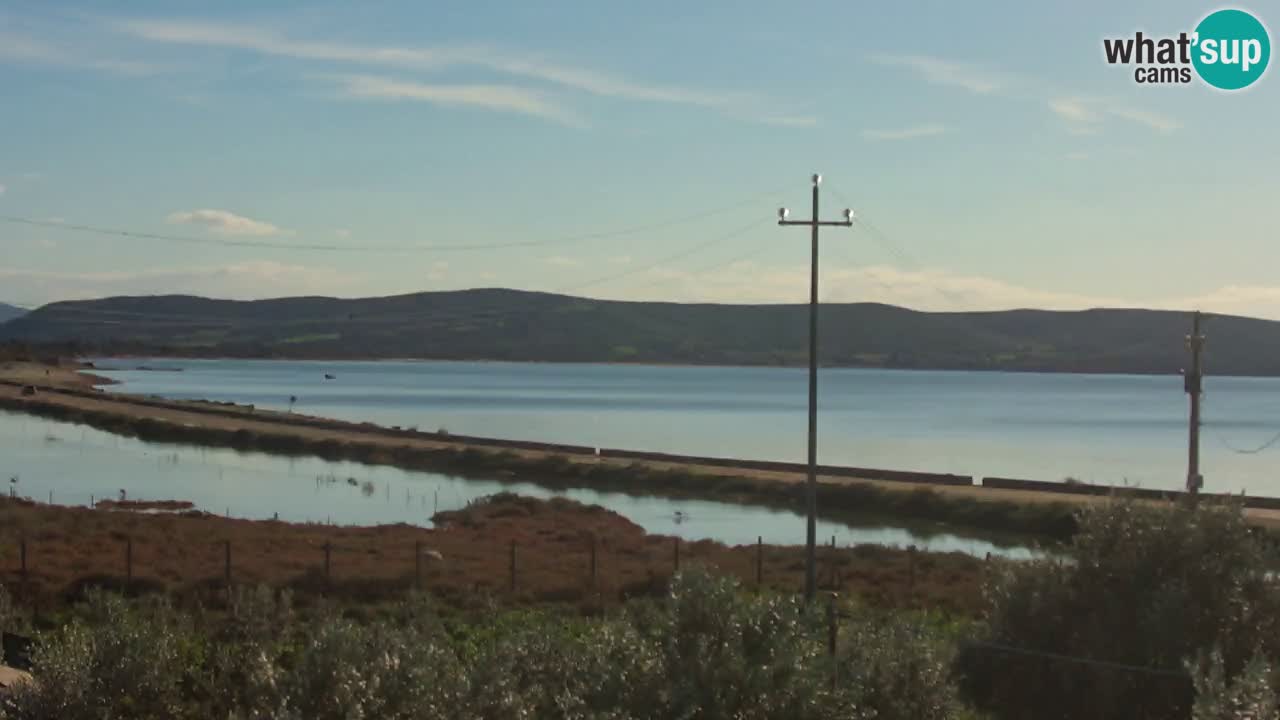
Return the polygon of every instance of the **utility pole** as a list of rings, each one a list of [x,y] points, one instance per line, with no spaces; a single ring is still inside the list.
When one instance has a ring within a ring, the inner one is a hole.
[[[806,552],[805,603],[813,602],[816,592],[816,523],[817,501],[817,379],[818,291],[819,226],[836,226],[851,227],[853,223],[853,212],[845,208],[843,221],[820,221],[819,216],[819,190],[821,175],[815,173],[812,177],[812,214],[809,220],[787,220],[789,212],[785,207],[778,209],[779,226],[809,226],[811,230],[811,270],[809,328],[808,440],[806,497],[807,519]]]
[[[1184,391],[1190,395],[1190,411],[1188,457],[1188,471],[1186,489],[1188,493],[1194,495],[1200,490],[1203,484],[1203,478],[1199,471],[1200,404],[1202,393],[1202,379],[1203,373],[1201,359],[1205,338],[1201,331],[1201,313],[1197,310],[1193,315],[1192,333],[1186,337],[1186,343],[1191,355],[1191,368],[1184,372]]]

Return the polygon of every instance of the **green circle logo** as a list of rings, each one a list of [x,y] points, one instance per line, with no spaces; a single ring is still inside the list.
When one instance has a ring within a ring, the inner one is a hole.
[[[1231,91],[1243,89],[1253,84],[1263,75],[1269,63],[1270,51],[1270,38],[1265,26],[1250,13],[1235,9],[1223,9],[1206,16],[1196,27],[1194,39],[1193,64],[1201,79],[1215,88]]]

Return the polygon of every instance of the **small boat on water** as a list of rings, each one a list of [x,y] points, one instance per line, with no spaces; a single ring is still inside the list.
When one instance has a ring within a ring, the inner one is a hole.
[[[336,376],[332,374],[326,373],[325,372],[324,377],[327,380],[332,380],[336,378]]]

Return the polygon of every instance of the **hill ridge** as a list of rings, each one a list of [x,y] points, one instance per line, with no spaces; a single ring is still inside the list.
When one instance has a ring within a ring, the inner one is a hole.
[[[311,296],[245,301],[187,295],[127,296],[49,304],[0,326],[0,340],[37,343],[78,343],[83,352],[291,358],[377,358],[752,365],[804,365],[807,361],[807,304],[734,304],[602,300],[500,287],[455,291],[433,291],[353,299]],[[1029,309],[961,312],[930,312],[871,302],[822,304],[820,318],[819,360],[826,366],[1069,372],[1176,373],[1184,366],[1188,313],[1164,310],[1097,308],[1075,311]],[[1215,374],[1280,375],[1280,322],[1239,316],[1215,315],[1208,321],[1207,367]]]

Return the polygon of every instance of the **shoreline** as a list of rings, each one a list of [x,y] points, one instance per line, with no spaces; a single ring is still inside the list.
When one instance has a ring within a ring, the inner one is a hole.
[[[787,369],[806,371],[808,366],[796,364],[738,364],[709,362],[701,363],[646,361],[517,360],[485,358],[464,359],[452,358],[355,356],[323,356],[313,357],[226,355],[213,354],[185,355],[160,352],[154,354],[114,353],[93,354],[85,357],[104,360],[121,359],[149,359],[166,360],[294,362],[323,363],[327,362],[496,364],[511,365],[565,365],[678,368]],[[1027,368],[990,368],[912,367],[876,365],[820,365],[819,370],[845,370],[948,373],[982,373],[1028,375],[1110,376],[1143,378],[1152,377],[1182,377],[1179,371],[1056,370]],[[1251,379],[1278,379],[1280,375],[1259,375],[1219,373],[1215,377],[1225,377]],[[118,371],[132,370],[136,368],[126,368]]]
[[[0,370],[0,407],[85,425],[150,441],[226,447],[284,455],[307,455],[499,481],[530,482],[553,489],[572,487],[678,499],[700,499],[797,511],[803,510],[804,467],[786,463],[757,463],[620,451],[590,453],[592,449],[455,436],[387,428],[208,401],[162,400],[100,391],[94,387],[95,378],[68,367],[48,368],[52,384],[30,396],[23,396],[10,366]],[[1110,492],[1087,493],[1065,486],[1052,491],[1026,486],[995,487],[972,484],[972,478],[911,473],[873,479],[858,473],[890,472],[824,466],[819,477],[820,518],[851,524],[929,524],[939,532],[961,532],[1024,542],[1030,540],[1064,541],[1074,534],[1076,509],[1106,497]],[[1280,511],[1249,507],[1246,512],[1259,524],[1280,526]],[[916,475],[933,481],[911,481]]]

